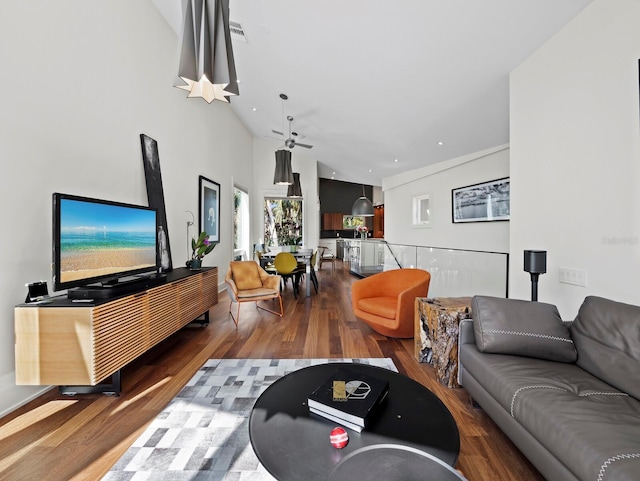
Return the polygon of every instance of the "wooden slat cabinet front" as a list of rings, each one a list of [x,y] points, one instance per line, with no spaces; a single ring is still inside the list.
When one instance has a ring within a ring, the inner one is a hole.
[[[15,339],[16,383],[20,385],[96,385],[181,328],[207,312],[218,302],[218,278],[217,267],[196,272],[180,272],[173,275],[172,280],[162,285],[129,295],[93,305],[73,305],[66,298],[43,306],[23,304],[15,308]]]

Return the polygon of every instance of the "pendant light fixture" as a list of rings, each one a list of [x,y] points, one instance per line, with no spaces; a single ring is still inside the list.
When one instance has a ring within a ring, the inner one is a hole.
[[[184,15],[184,26],[182,36],[182,44],[179,68],[179,77],[187,84],[177,87],[189,92],[188,98],[201,97],[210,104],[214,99],[228,103],[230,96],[239,94],[229,26],[229,0],[187,0]]]
[[[374,211],[372,202],[366,197],[364,185],[362,185],[363,195],[357,199],[354,203],[352,207],[352,216],[369,217],[374,216]]]
[[[292,198],[302,198],[302,191],[300,181],[300,174],[295,172],[293,174],[293,184],[289,185],[287,193],[287,197]]]
[[[294,176],[291,165],[291,151],[281,149],[275,152],[276,164],[273,183],[279,185],[290,185],[294,183]]]

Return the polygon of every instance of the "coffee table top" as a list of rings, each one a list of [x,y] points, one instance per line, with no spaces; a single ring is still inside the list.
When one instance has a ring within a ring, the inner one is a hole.
[[[460,446],[458,429],[451,414],[437,396],[420,384],[405,376],[386,369],[368,365],[345,363],[329,363],[300,369],[281,378],[266,389],[256,402],[249,418],[249,432],[252,445],[260,462],[273,476],[282,481],[338,480],[354,470],[361,471],[363,466],[369,467],[358,475],[360,480],[373,479],[393,480],[389,477],[379,478],[380,470],[394,459],[401,459],[404,471],[398,473],[403,481],[411,481],[412,465],[421,464],[415,471],[424,473],[424,463],[433,464],[434,468],[443,469],[432,457],[442,461],[442,465],[456,465]],[[337,424],[309,413],[307,402],[308,395],[337,370],[345,365],[389,382],[389,393],[383,405],[371,420],[367,428],[360,433],[347,429],[350,441],[344,449],[333,448],[329,441],[330,432]],[[376,459],[381,465],[376,467]]]

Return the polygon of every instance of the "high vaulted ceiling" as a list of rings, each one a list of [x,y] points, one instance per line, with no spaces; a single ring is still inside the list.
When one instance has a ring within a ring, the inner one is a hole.
[[[300,134],[296,140],[314,147],[304,153],[317,159],[321,177],[381,186],[382,178],[509,142],[509,73],[579,13],[592,0],[230,0],[230,20],[241,24],[246,36],[246,43],[233,35],[233,44],[240,95],[231,99],[232,109],[255,137],[274,139],[274,150],[285,142],[271,130],[289,132],[285,116],[294,116],[293,130]],[[153,0],[177,32],[181,31],[181,0]],[[282,102],[279,93],[286,93],[290,99]],[[303,148],[295,147],[292,152],[294,157]]]

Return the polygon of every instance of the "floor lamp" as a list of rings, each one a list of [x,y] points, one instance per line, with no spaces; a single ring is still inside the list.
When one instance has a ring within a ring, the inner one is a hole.
[[[540,274],[546,273],[546,261],[547,251],[535,250],[524,250],[524,271],[529,272],[531,277],[531,301],[538,301],[538,278]]]

